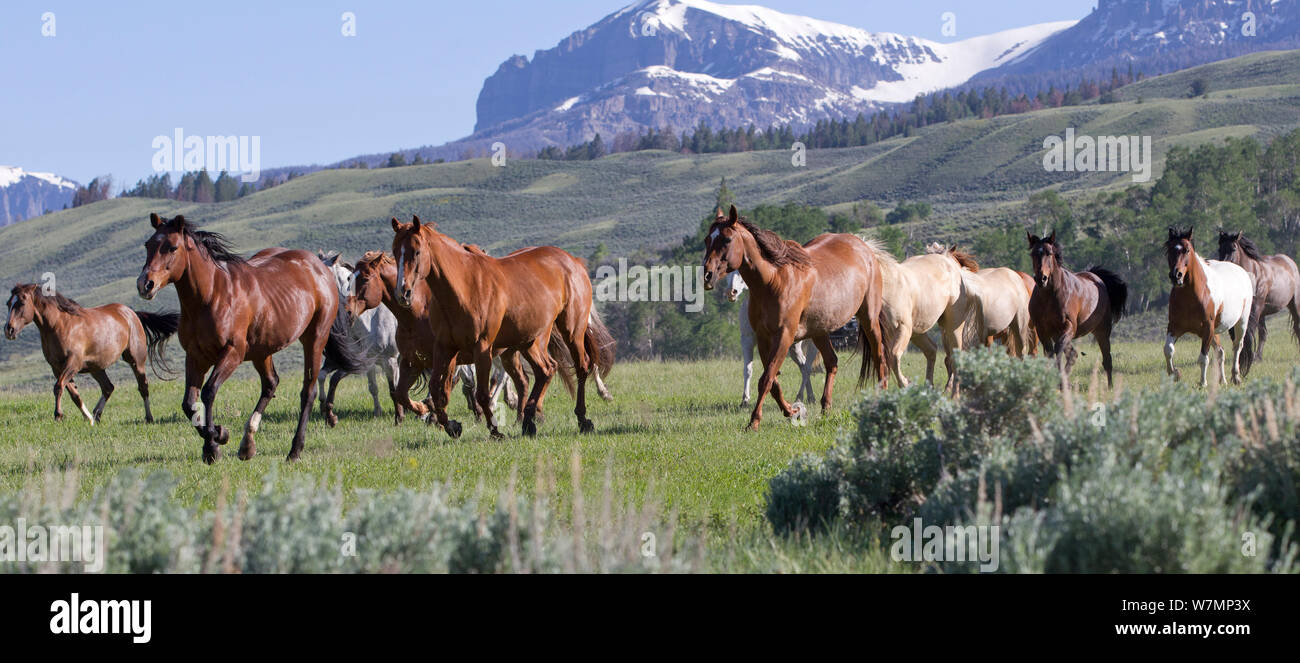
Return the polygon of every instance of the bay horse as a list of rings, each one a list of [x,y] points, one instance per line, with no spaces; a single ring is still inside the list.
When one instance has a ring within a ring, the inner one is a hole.
[[[353,374],[365,369],[363,353],[348,333],[346,318],[339,315],[339,296],[330,272],[311,252],[268,247],[247,260],[234,252],[221,234],[202,230],[180,215],[168,220],[155,213],[149,215],[153,233],[145,243],[146,259],[136,283],[139,295],[148,301],[169,284],[175,285],[180,303],[179,339],[186,352],[184,411],[203,440],[202,459],[210,465],[220,457],[220,446],[229,440],[229,430],[214,423],[214,403],[218,390],[242,362],[251,361],[261,380],[261,395],[248,421],[237,456],[243,461],[256,454],[254,436],[279,382],[272,355],[298,340],[304,349],[304,377],[297,428],[286,460],[293,461],[300,457],[323,357]],[[194,406],[201,395],[201,409]]]
[[[978,270],[978,265],[970,255],[938,244],[930,246],[927,253],[911,257],[901,262],[884,250],[875,253],[883,275],[883,312],[885,332],[892,340],[886,350],[887,364],[902,388],[911,383],[901,372],[901,359],[909,343],[916,345],[926,358],[926,381],[932,385],[938,347],[927,333],[936,326],[940,328],[945,354],[945,367],[948,373],[945,389],[951,390],[956,388],[954,352],[981,340],[979,302],[970,290],[978,286],[975,282],[963,280],[963,268]]]
[[[753,328],[749,320],[749,299],[747,296],[741,303],[739,314],[742,354],[742,407],[749,406],[751,399],[751,391],[750,386],[753,369],[753,358],[755,339]],[[796,397],[797,402],[813,398],[815,394],[811,381],[811,377],[818,352],[815,346],[805,339],[791,344],[790,357],[800,369],[801,378],[799,391]],[[744,280],[737,271],[729,274],[724,281],[724,293],[728,301],[735,302],[747,288]]]
[[[463,432],[460,423],[448,419],[446,411],[458,355],[466,354],[480,376],[490,375],[493,356],[503,350],[520,351],[533,369],[534,382],[524,408],[523,434],[536,435],[541,402],[559,364],[548,351],[553,332],[557,332],[570,354],[577,381],[574,412],[581,433],[594,432],[594,424],[586,416],[586,380],[593,371],[607,373],[613,362],[613,340],[602,324],[588,324],[598,319],[592,307],[593,289],[583,261],[556,247],[536,247],[518,251],[500,259],[462,245],[414,216],[410,225],[391,219],[394,236],[392,251],[397,261],[396,298],[400,304],[410,305],[416,282],[425,281],[442,315],[431,316],[434,343],[427,347],[432,365],[431,391],[435,416],[440,426],[454,439]],[[484,412],[490,412],[488,379],[477,381],[477,402]],[[490,416],[485,419],[493,439],[503,437]]]
[[[1241,381],[1242,369],[1249,370],[1251,353],[1247,352],[1243,363],[1242,348],[1249,347],[1254,332],[1251,324],[1255,287],[1253,277],[1240,266],[1230,262],[1204,259],[1194,250],[1193,227],[1185,230],[1170,228],[1165,246],[1172,289],[1170,294],[1167,336],[1164,348],[1167,372],[1177,380],[1182,376],[1173,364],[1174,346],[1179,337],[1190,332],[1201,338],[1201,352],[1198,360],[1201,370],[1200,386],[1206,387],[1210,347],[1216,350],[1222,383],[1226,383],[1225,352],[1218,338],[1218,331],[1228,330],[1233,341],[1232,382],[1238,385]]]
[[[1113,368],[1110,339],[1113,326],[1125,313],[1128,291],[1127,285],[1115,272],[1096,266],[1076,274],[1065,266],[1062,249],[1054,231],[1047,237],[1041,238],[1027,231],[1026,236],[1033,265],[1036,284],[1029,303],[1030,318],[1047,357],[1055,358],[1064,386],[1078,354],[1073,344],[1076,339],[1092,333],[1098,345],[1109,388],[1113,386]]]
[[[20,284],[12,288],[4,334],[12,341],[27,324],[34,323],[39,330],[43,353],[54,374],[55,421],[63,420],[62,395],[65,390],[92,426],[99,421],[105,406],[115,388],[105,370],[120,358],[132,368],[144,406],[146,423],[153,423],[145,364],[151,360],[156,376],[161,377],[157,367],[169,368],[163,353],[166,340],[177,331],[179,314],[174,312],[153,313],[134,310],[116,303],[88,309],[61,294],[44,292],[41,285]],[[92,411],[87,409],[76,388],[74,375],[88,372],[101,387],[100,399]]]
[[[822,234],[803,246],[757,226],[740,216],[734,204],[727,216],[719,209],[706,237],[703,264],[705,290],[710,290],[729,273],[738,270],[751,291],[748,313],[764,367],[748,429],[757,430],[761,422],[763,401],[769,391],[787,419],[794,413],[783,397],[778,378],[780,368],[793,343],[810,337],[823,357],[826,376],[821,402],[823,411],[830,408],[838,360],[829,336],[855,317],[859,319],[863,358],[858,384],[864,383],[869,372],[877,376],[882,390],[888,383],[881,323],[882,277],[875,251],[867,241],[849,234]]]
[[[1241,232],[1230,233],[1221,231],[1219,235],[1218,260],[1235,263],[1246,270],[1255,280],[1254,302],[1252,315],[1256,329],[1253,358],[1252,362],[1262,360],[1262,348],[1266,338],[1266,317],[1285,310],[1289,312],[1293,336],[1300,344],[1300,271],[1292,258],[1283,254],[1263,255],[1252,241],[1243,236]]]

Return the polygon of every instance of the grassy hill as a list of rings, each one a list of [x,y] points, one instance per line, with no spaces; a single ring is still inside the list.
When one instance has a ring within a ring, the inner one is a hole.
[[[696,227],[723,176],[743,207],[792,201],[841,211],[866,198],[888,208],[900,200],[926,199],[936,206],[933,218],[908,230],[923,238],[958,239],[993,220],[1015,218],[1018,203],[1033,191],[1055,186],[1068,194],[1130,184],[1129,174],[1048,173],[1042,169],[1043,139],[1073,126],[1080,135],[1153,135],[1156,157],[1152,178],[1160,176],[1163,155],[1172,144],[1195,144],[1231,136],[1269,136],[1300,125],[1300,51],[1256,54],[1143,81],[1121,89],[1118,103],[1085,105],[990,119],[948,123],[866,147],[808,151],[806,167],[795,168],[787,151],[691,156],[663,152],[625,153],[590,162],[512,161],[499,168],[484,160],[372,170],[321,171],[233,202],[218,204],[186,204],[163,200],[116,199],[50,214],[0,229],[0,282],[38,281],[43,272],[54,272],[60,291],[91,306],[117,300],[141,306],[132,284],[143,262],[148,213],[184,214],[206,228],[226,233],[245,254],[270,245],[341,250],[351,259],[366,250],[391,246],[390,216],[408,219],[413,212],[438,223],[445,232],[499,254],[525,245],[554,244],[586,257],[602,241],[614,255],[673,244]],[[34,330],[15,343],[0,343],[0,372],[27,379],[44,374]],[[1187,99],[1192,80],[1206,79],[1210,92],[1205,98]],[[174,306],[174,292],[167,290],[160,303]]]

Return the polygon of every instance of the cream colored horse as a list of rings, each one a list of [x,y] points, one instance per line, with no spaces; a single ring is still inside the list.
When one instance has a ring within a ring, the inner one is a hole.
[[[963,263],[978,270],[978,265],[965,254],[954,251],[917,255],[901,262],[883,250],[877,252],[877,259],[882,268],[884,299],[882,311],[882,327],[889,327],[884,336],[894,341],[885,354],[891,370],[902,387],[911,383],[900,371],[900,362],[909,342],[917,346],[926,357],[926,381],[932,384],[938,347],[927,333],[936,326],[940,326],[948,376],[944,389],[956,389],[953,352],[978,342],[983,334],[982,317],[979,310],[979,299],[974,291],[978,284],[963,279]]]
[[[983,344],[987,347],[991,346],[994,335],[1004,341],[1010,355],[1022,358],[1033,342],[1029,333],[1030,323],[1028,307],[1029,293],[1019,272],[1008,268],[972,269],[962,266],[961,277],[969,294],[978,297],[984,331]],[[929,253],[942,254],[952,250],[933,244],[926,249]]]

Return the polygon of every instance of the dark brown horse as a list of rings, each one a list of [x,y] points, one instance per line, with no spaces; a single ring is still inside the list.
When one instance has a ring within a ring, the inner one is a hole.
[[[436,421],[453,437],[460,436],[462,425],[447,418],[446,410],[450,394],[452,375],[458,355],[468,354],[478,374],[476,399],[483,411],[490,412],[489,387],[492,358],[499,350],[521,351],[533,369],[534,383],[525,407],[522,425],[525,435],[535,435],[541,400],[558,367],[547,348],[556,329],[571,355],[577,379],[575,412],[581,432],[591,432],[595,428],[586,415],[585,389],[588,375],[594,370],[607,371],[612,362],[612,340],[601,325],[592,325],[592,287],[583,261],[556,247],[539,247],[520,251],[499,259],[469,249],[415,217],[410,225],[391,219],[395,234],[392,250],[398,264],[395,294],[400,304],[410,305],[416,281],[426,281],[442,315],[431,317],[434,342],[428,349],[433,367],[432,388]],[[493,437],[502,437],[489,416],[486,422]]]
[[[98,421],[114,388],[106,369],[120,358],[131,366],[144,404],[146,423],[152,423],[148,382],[145,371],[146,357],[153,362],[156,376],[159,365],[167,368],[163,350],[166,339],[176,331],[180,314],[172,312],[154,313],[133,310],[121,304],[110,304],[94,308],[85,308],[65,296],[55,293],[45,294],[39,284],[19,284],[12,289],[4,331],[6,338],[13,340],[27,323],[34,323],[40,332],[42,351],[54,374],[55,420],[62,420],[62,395],[65,389],[92,426]],[[92,413],[83,403],[75,385],[74,376],[80,373],[89,373],[101,387],[101,396]]]
[[[1263,255],[1255,245],[1240,232],[1231,233],[1220,231],[1219,236],[1218,260],[1236,263],[1254,277],[1255,287],[1252,316],[1255,320],[1257,336],[1254,346],[1253,359],[1257,361],[1262,359],[1262,348],[1266,338],[1266,317],[1285,310],[1289,312],[1293,336],[1300,344],[1300,271],[1292,258],[1283,254]]]
[[[245,461],[255,455],[254,435],[279,382],[272,356],[298,340],[304,348],[304,376],[298,424],[287,460],[295,460],[300,456],[316,390],[316,379],[326,354],[332,363],[354,374],[364,369],[363,353],[348,332],[346,319],[339,315],[338,291],[331,273],[313,253],[268,247],[247,260],[232,252],[226,240],[218,233],[200,230],[181,215],[168,221],[153,213],[149,218],[155,233],[146,241],[147,258],[136,284],[141,297],[151,299],[168,284],[175,284],[181,307],[179,337],[186,354],[186,388],[182,408],[203,439],[203,461],[212,464],[220,455],[219,446],[229,441],[228,429],[214,424],[214,403],[218,390],[244,360],[252,362],[261,379],[261,395],[249,419],[238,456]],[[202,408],[194,407],[201,395]]]
[[[1063,380],[1067,379],[1078,354],[1073,346],[1074,340],[1092,333],[1098,344],[1109,386],[1113,386],[1113,370],[1110,337],[1113,325],[1124,315],[1127,297],[1127,285],[1120,277],[1108,270],[1094,266],[1083,272],[1073,273],[1065,266],[1061,247],[1053,233],[1044,239],[1027,232],[1030,255],[1033,262],[1036,285],[1030,298],[1030,319],[1047,356],[1055,358]]]
[[[858,384],[864,383],[869,372],[877,376],[882,389],[887,385],[886,340],[882,338],[883,276],[873,251],[864,240],[849,234],[823,234],[803,246],[758,227],[740,216],[734,204],[727,216],[719,209],[707,236],[703,264],[705,289],[710,289],[730,272],[738,270],[751,291],[749,316],[764,369],[758,385],[757,399],[748,429],[757,430],[761,422],[763,401],[769,390],[786,418],[794,414],[783,396],[777,377],[792,343],[810,337],[823,358],[826,376],[821,405],[824,411],[830,407],[838,360],[829,335],[857,317],[864,357]]]

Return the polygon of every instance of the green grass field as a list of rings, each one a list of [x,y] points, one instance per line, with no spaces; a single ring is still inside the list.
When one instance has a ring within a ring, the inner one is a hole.
[[[313,416],[302,460],[292,465],[284,462],[295,422],[299,383],[285,370],[278,395],[269,407],[258,438],[259,457],[243,463],[234,457],[238,434],[256,398],[257,380],[246,366],[221,390],[217,402],[218,421],[236,431],[222,459],[212,467],[199,462],[199,439],[180,412],[180,382],[153,383],[153,404],[158,423],[145,426],[140,398],[119,367],[114,380],[119,385],[99,425],[92,428],[65,396],[65,421],[52,421],[52,398],[47,389],[0,393],[0,492],[22,488],[49,470],[78,469],[84,494],[125,467],[169,470],[182,480],[176,497],[189,506],[211,507],[221,486],[254,489],[268,472],[338,481],[347,495],[363,489],[421,488],[445,483],[458,498],[496,499],[514,470],[522,493],[551,482],[561,505],[572,499],[571,464],[575,453],[580,455],[585,500],[599,499],[607,480],[617,500],[639,504],[651,501],[674,513],[684,527],[762,531],[766,482],[802,452],[823,452],[851,422],[851,407],[861,396],[854,386],[858,357],[845,357],[839,376],[835,408],[825,416],[814,411],[806,427],[792,427],[769,401],[762,431],[744,432],[749,410],[740,408],[739,361],[637,362],[617,366],[608,381],[616,399],[609,403],[596,400],[589,409],[598,433],[579,436],[571,411],[572,401],[562,387],[551,389],[545,409],[546,419],[537,438],[523,438],[512,418],[503,429],[509,438],[492,442],[482,424],[470,425],[458,441],[413,419],[394,427],[386,396],[381,397],[388,416],[374,419],[364,377],[348,378],[339,387],[340,424],[332,430]],[[1115,345],[1116,389],[1143,389],[1166,380],[1159,340]],[[1110,400],[1103,377],[1092,385],[1099,354],[1094,344],[1086,340],[1072,379],[1077,397]],[[1246,378],[1285,377],[1300,358],[1294,343],[1280,333],[1269,343],[1267,359]],[[1195,388],[1197,341],[1184,337],[1175,356],[1190,390]],[[924,376],[923,358],[913,351],[905,357],[905,372],[916,380]],[[457,389],[452,402],[452,417],[467,423],[472,420]],[[788,363],[781,379],[789,396],[797,391],[797,371]],[[93,404],[99,392],[82,378],[82,394]],[[945,376],[941,363],[936,371],[939,382]],[[813,380],[820,390],[821,372]]]

